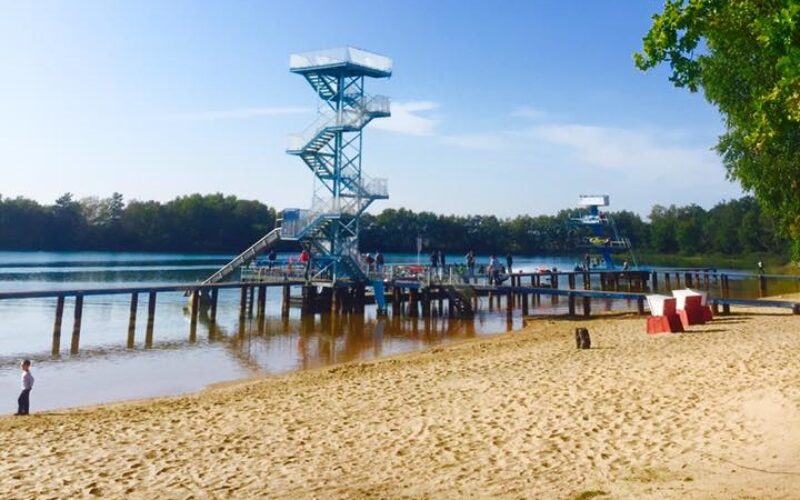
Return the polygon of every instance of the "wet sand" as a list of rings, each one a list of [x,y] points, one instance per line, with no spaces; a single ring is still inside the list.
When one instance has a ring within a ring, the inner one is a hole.
[[[196,395],[33,415],[28,418],[0,417],[0,498],[98,496],[137,498],[294,497],[432,497],[589,498],[606,494],[608,498],[798,498],[800,478],[800,318],[781,310],[744,310],[679,335],[650,338],[644,332],[644,318],[630,316],[577,321],[532,319],[523,331],[365,363],[357,363],[210,388]],[[594,346],[590,351],[575,350],[574,327],[588,326]]]

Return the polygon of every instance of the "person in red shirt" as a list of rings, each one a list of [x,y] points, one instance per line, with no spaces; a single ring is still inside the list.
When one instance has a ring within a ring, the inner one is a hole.
[[[300,263],[304,266],[304,276],[307,281],[309,277],[309,272],[310,266],[311,256],[307,249],[304,248],[301,253],[299,259]]]

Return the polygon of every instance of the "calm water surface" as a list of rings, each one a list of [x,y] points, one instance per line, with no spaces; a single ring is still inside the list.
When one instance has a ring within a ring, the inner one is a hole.
[[[276,374],[354,360],[366,360],[472,337],[494,334],[522,327],[518,311],[509,320],[504,311],[490,312],[484,304],[474,321],[449,320],[445,318],[415,319],[398,316],[378,317],[374,308],[368,307],[364,317],[319,317],[302,321],[296,308],[286,320],[279,317],[280,289],[271,289],[267,295],[267,318],[263,326],[252,319],[238,321],[239,290],[220,290],[217,326],[211,329],[201,316],[196,336],[190,339],[187,300],[179,293],[159,293],[152,346],[145,346],[147,297],[140,297],[135,345],[127,347],[129,295],[85,297],[79,354],[69,355],[74,300],[67,299],[64,312],[60,356],[50,355],[56,299],[0,300],[0,413],[14,413],[19,383],[18,361],[22,358],[32,358],[36,383],[31,397],[34,410],[53,409],[120,400],[178,394],[198,390],[212,383],[261,374]],[[0,252],[0,291],[71,289],[107,286],[129,287],[193,282],[208,276],[232,256],[224,255],[195,255],[83,252],[66,253],[40,252]],[[573,266],[571,259],[545,257],[533,259],[518,258],[515,262],[519,268],[543,266],[565,268]],[[388,255],[387,262],[414,262],[417,255]],[[564,304],[553,306],[549,302],[539,310],[543,313],[559,311]],[[449,256],[452,263],[462,260],[461,256]]]
[[[196,336],[190,338],[187,300],[179,293],[159,293],[152,346],[145,346],[147,296],[140,296],[135,345],[127,347],[129,295],[85,297],[79,354],[69,354],[74,299],[66,302],[62,326],[61,353],[55,358],[51,353],[55,299],[3,300],[0,308],[0,413],[14,413],[19,383],[18,359],[31,358],[36,382],[32,397],[33,410],[53,409],[128,399],[154,397],[196,391],[212,383],[261,374],[277,374],[354,360],[367,360],[462,339],[494,334],[520,328],[522,324],[518,309],[509,320],[504,310],[489,311],[485,300],[473,321],[412,318],[396,315],[379,318],[371,306],[363,317],[319,317],[301,321],[297,308],[286,319],[279,316],[281,290],[267,290],[267,318],[262,326],[252,319],[238,321],[239,290],[220,290],[217,327],[211,329],[201,314]],[[128,287],[193,282],[204,279],[232,256],[82,252],[68,253],[36,252],[0,252],[0,291],[71,289],[110,286]],[[553,268],[571,269],[575,262],[569,257],[515,257],[515,269]],[[532,314],[565,313],[566,300],[554,305],[546,296]],[[592,310],[636,309],[636,303],[603,300],[594,302]],[[416,255],[387,255],[387,262],[415,262]],[[448,263],[460,263],[464,257],[448,256]],[[485,265],[489,256],[482,256],[478,262]]]

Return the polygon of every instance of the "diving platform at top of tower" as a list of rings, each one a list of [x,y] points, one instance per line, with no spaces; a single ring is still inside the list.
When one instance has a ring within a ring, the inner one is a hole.
[[[621,236],[611,215],[599,209],[610,206],[610,195],[580,195],[578,206],[589,211],[569,219],[569,223],[574,227],[586,227],[590,229],[590,235],[585,236],[577,245],[578,248],[594,251],[601,255],[606,269],[613,270],[615,266],[612,257],[612,253],[628,252],[636,265],[636,260],[632,250],[630,240],[625,237]],[[586,254],[584,267],[589,266],[590,255]]]
[[[337,48],[299,53],[290,55],[290,71],[296,73],[319,72],[326,70],[340,71],[349,69],[360,75],[376,78],[382,78],[391,76],[392,70],[392,60],[387,57],[352,47]]]

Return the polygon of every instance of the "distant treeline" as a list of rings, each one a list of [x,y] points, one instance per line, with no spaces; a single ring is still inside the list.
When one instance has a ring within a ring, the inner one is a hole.
[[[90,250],[229,253],[243,250],[275,226],[276,217],[275,210],[257,201],[242,200],[219,194],[182,196],[166,203],[132,200],[126,204],[121,194],[115,193],[109,198],[101,199],[93,197],[76,200],[68,193],[55,200],[55,205],[43,205],[25,198],[0,198],[0,250]]]
[[[470,248],[479,253],[508,252],[527,255],[544,254],[569,254],[577,252],[577,245],[588,236],[587,229],[571,227],[567,222],[572,217],[579,216],[578,209],[563,210],[554,216],[519,216],[509,219],[501,219],[494,216],[447,216],[424,212],[416,213],[403,209],[386,209],[381,214],[362,218],[360,247],[365,251],[378,249],[393,251],[416,252],[416,234],[422,235],[426,247],[457,253]],[[771,219],[765,215],[753,197],[744,198],[720,203],[708,211],[694,204],[683,207],[654,205],[647,222],[631,211],[609,212],[620,234],[629,238],[634,250],[654,253],[692,255],[703,254],[719,254],[732,255],[757,252],[788,257],[789,241],[778,235]]]
[[[95,197],[76,200],[68,192],[49,206],[24,198],[0,198],[0,250],[88,250],[234,253],[242,250],[276,226],[276,210],[262,203],[219,194],[182,196],[166,203],[133,200],[126,203],[119,192],[104,200]],[[366,214],[361,220],[361,251],[416,252],[416,236],[422,236],[425,247],[456,253],[472,249],[478,253],[565,254],[580,252],[576,245],[588,234],[567,224],[569,218],[578,214],[578,210],[563,210],[556,215],[522,216],[506,219],[489,216],[448,216],[402,209],[387,209],[377,215]],[[720,203],[709,211],[695,205],[680,207],[653,206],[648,223],[632,211],[611,212],[620,233],[630,239],[635,250],[666,254],[736,254],[760,252],[773,255],[788,256],[789,241],[777,234],[772,220],[764,214],[752,197]]]

